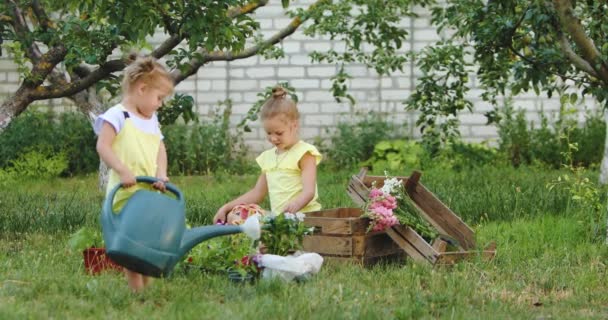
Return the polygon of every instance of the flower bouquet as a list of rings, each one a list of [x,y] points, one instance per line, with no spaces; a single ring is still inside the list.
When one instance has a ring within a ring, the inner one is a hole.
[[[395,225],[400,224],[405,225],[413,229],[426,240],[429,241],[437,237],[437,232],[420,214],[405,191],[403,181],[391,176],[390,178],[385,171],[386,178],[382,187],[378,189],[373,183],[369,194],[369,198],[364,207],[364,212],[362,216],[370,219],[370,223],[368,231],[382,231]]]

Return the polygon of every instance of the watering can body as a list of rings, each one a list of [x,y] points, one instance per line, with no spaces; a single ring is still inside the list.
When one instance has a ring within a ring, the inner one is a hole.
[[[193,247],[204,240],[217,236],[241,232],[241,228],[237,226],[205,226],[187,230],[185,224],[185,203],[182,193],[174,184],[166,183],[167,189],[173,196],[161,192],[142,189],[135,192],[127,201],[119,213],[114,213],[112,206],[114,197],[121,185],[115,186],[105,199],[102,210],[101,219],[106,250],[106,254],[114,261],[127,269],[149,276],[157,277],[168,276],[177,262]],[[159,180],[151,177],[137,177],[137,181],[151,184]]]

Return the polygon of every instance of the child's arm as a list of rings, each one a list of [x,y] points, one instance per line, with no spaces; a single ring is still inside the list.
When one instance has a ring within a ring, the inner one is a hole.
[[[153,183],[153,187],[164,192],[166,190],[165,183],[169,181],[169,179],[167,176],[167,157],[166,148],[163,141],[160,141],[160,145],[158,154],[157,159],[157,165],[156,178],[162,181]]]
[[[136,182],[135,177],[128,167],[121,162],[112,149],[112,143],[116,135],[115,130],[112,125],[104,121],[98,136],[96,147],[98,153],[104,163],[116,172],[120,177],[121,182],[125,188],[135,185]]]
[[[217,220],[226,221],[227,215],[230,210],[236,206],[242,204],[260,203],[264,198],[268,192],[266,176],[263,172],[259,177],[257,181],[255,186],[250,190],[242,195],[231,201],[225,204],[218,210],[213,219],[214,224]]]
[[[294,200],[287,204],[283,211],[284,212],[294,213],[298,212],[308,204],[314,198],[316,185],[316,169],[317,169],[315,157],[309,153],[305,153],[299,161],[299,165],[301,169],[301,175],[303,187],[302,191]]]

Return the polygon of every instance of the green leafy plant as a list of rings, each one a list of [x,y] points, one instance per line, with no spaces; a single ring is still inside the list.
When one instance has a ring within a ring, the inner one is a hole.
[[[68,168],[67,156],[63,153],[55,154],[50,154],[46,152],[30,151],[21,155],[17,159],[9,161],[11,165],[8,169],[8,171],[11,175],[32,178],[40,178],[44,179],[48,178],[57,177]]]
[[[95,247],[100,248],[104,246],[103,238],[100,230],[94,228],[88,227],[82,227],[72,234],[69,238],[68,242],[68,246],[74,251],[80,253],[86,249]]]
[[[220,104],[213,112],[210,120],[206,120],[190,125],[176,124],[164,126],[163,131],[165,138],[165,143],[169,157],[168,169],[171,175],[183,175],[206,174],[219,171],[243,173],[250,170],[251,165],[247,158],[248,150],[244,143],[241,132],[233,133],[230,128],[230,117],[232,113],[232,102],[228,100]]]
[[[400,135],[395,125],[387,121],[386,117],[376,113],[372,113],[361,117],[357,117],[349,121],[343,121],[337,124],[334,132],[326,128],[329,138],[329,143],[325,143],[326,140],[320,138],[314,143],[318,147],[322,154],[326,155],[331,166],[338,168],[351,167],[356,165],[372,156],[376,144],[388,137],[394,137]]]
[[[183,94],[177,93],[171,100],[163,104],[163,106],[159,109],[158,114],[158,120],[161,125],[168,125],[173,124],[181,117],[186,124],[192,121],[196,123],[198,122],[198,117],[194,109],[194,100],[191,96]]]
[[[95,147],[96,138],[89,121],[82,113],[69,112],[55,113],[50,110],[46,111],[33,108],[25,112],[12,122],[0,135],[0,168],[7,168],[11,166],[11,162],[32,151],[40,152],[50,158],[62,153],[66,160],[67,167],[59,173],[63,176],[70,176],[98,171],[99,157],[96,152]]]
[[[561,153],[565,161],[564,167],[568,172],[559,176],[554,180],[547,184],[548,189],[560,188],[565,190],[569,193],[570,199],[577,207],[576,213],[580,220],[586,227],[590,240],[599,242],[603,239],[608,240],[608,232],[606,224],[606,210],[601,198],[600,188],[593,183],[585,174],[586,168],[576,165],[573,160],[573,154],[578,148],[577,143],[570,143],[569,138],[569,134],[572,130],[566,130],[562,137],[568,144],[568,151]]]
[[[390,140],[388,141],[381,141],[375,145],[372,157],[362,163],[362,165],[370,167],[377,171],[382,170],[391,170],[389,171],[404,170],[407,168],[412,168],[417,169],[422,168],[424,161],[428,156],[424,148],[416,142],[411,140]]]
[[[306,227],[303,222],[304,218],[304,214],[300,213],[293,214],[289,213],[279,214],[275,214],[269,212],[261,219],[264,226],[260,241],[266,248],[267,253],[284,256],[293,251],[300,249],[302,246],[303,237],[308,234],[312,233],[312,228]]]
[[[185,263],[191,265],[196,266],[205,271],[214,272],[225,272],[229,270],[234,270],[240,273],[250,273],[258,270],[246,263],[243,259],[256,253],[254,242],[244,234],[236,234],[234,235],[219,237],[208,240],[193,248],[185,259]]]

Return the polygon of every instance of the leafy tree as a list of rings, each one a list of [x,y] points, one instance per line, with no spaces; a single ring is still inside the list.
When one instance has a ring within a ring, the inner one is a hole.
[[[276,45],[299,28],[308,36],[323,35],[343,44],[343,51],[311,52],[311,60],[318,62],[328,62],[342,65],[353,62],[362,63],[383,74],[402,68],[407,59],[395,53],[406,39],[408,31],[398,25],[403,16],[413,16],[411,9],[414,5],[426,6],[431,0],[341,0],[337,1],[319,0],[305,7],[295,5],[289,0],[282,0],[282,5],[292,20],[274,35],[264,38],[253,13],[260,7],[267,5],[268,0],[228,0],[220,1],[198,0],[0,0],[0,40],[6,40],[4,46],[18,65],[23,80],[15,93],[0,103],[0,132],[33,102],[53,98],[68,98],[83,112],[92,116],[103,112],[103,101],[117,94],[120,72],[125,66],[125,53],[138,48],[151,48],[150,55],[157,58],[166,58],[176,84],[194,74],[207,63],[213,61],[230,61],[260,55],[269,58],[283,57],[283,51]],[[337,99],[346,98],[352,99],[346,92],[345,81],[348,77],[342,67],[334,79],[333,92]],[[166,36],[163,42],[153,47],[146,40],[160,29]],[[117,58],[114,52],[122,52],[123,56]]]
[[[537,94],[560,95],[562,103],[574,103],[584,96],[590,96],[606,107],[608,100],[608,6],[605,1],[579,0],[487,0],[447,0],[432,4],[432,24],[450,35],[435,45],[422,50],[417,56],[417,65],[425,74],[420,78],[415,92],[407,101],[408,108],[422,111],[417,123],[428,133],[441,132],[443,139],[447,140],[457,135],[457,115],[460,111],[472,108],[472,103],[465,98],[470,86],[468,74],[475,73],[483,93],[483,99],[497,105],[498,99],[532,90]],[[605,150],[600,181],[608,182],[608,149]],[[497,112],[488,112],[489,123],[496,121]]]

